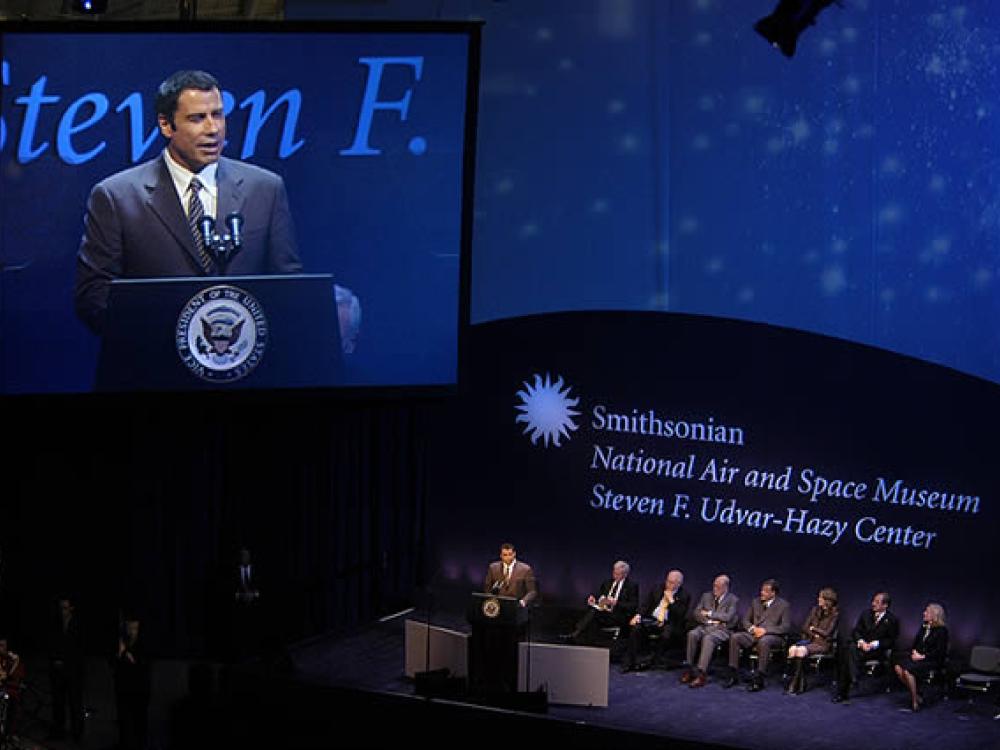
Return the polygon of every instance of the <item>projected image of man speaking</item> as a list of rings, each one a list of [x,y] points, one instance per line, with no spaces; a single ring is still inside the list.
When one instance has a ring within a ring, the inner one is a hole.
[[[227,130],[220,84],[209,72],[186,70],[171,74],[156,90],[157,127],[168,143],[161,156],[103,179],[90,192],[84,219],[84,232],[78,254],[74,304],[78,316],[94,333],[103,333],[111,281],[120,278],[137,278],[298,273],[302,271],[283,178],[267,170],[221,156]]]

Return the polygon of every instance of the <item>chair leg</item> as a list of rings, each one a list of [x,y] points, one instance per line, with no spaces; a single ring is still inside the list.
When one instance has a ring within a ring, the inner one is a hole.
[[[804,662],[802,658],[795,658],[795,669],[791,684],[789,688],[788,692],[792,694],[799,694],[805,691],[806,683],[806,678],[804,666]]]

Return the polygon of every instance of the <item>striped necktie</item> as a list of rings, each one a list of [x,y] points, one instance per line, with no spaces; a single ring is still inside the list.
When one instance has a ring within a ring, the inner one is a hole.
[[[203,270],[210,275],[214,273],[214,263],[205,246],[203,235],[200,224],[205,215],[204,206],[198,194],[203,186],[198,177],[193,177],[189,184],[188,219],[195,245]]]

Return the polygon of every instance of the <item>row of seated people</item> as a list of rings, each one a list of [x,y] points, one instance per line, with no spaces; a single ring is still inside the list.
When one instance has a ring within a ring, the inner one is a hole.
[[[682,647],[686,654],[686,667],[680,681],[696,689],[708,683],[708,667],[717,649],[728,647],[728,669],[722,685],[729,688],[738,683],[740,658],[744,650],[752,650],[758,663],[749,680],[748,691],[761,691],[773,652],[785,651],[790,678],[788,693],[799,693],[806,689],[804,663],[808,657],[833,653],[840,625],[837,591],[827,586],[819,591],[816,601],[795,639],[789,602],[780,596],[780,585],[772,578],[761,583],[759,596],[741,612],[738,597],[730,591],[730,578],[723,573],[714,579],[711,590],[703,593],[693,607],[680,570],[670,570],[662,586],[651,592],[640,605],[639,585],[629,579],[629,563],[620,560],[613,565],[612,574],[587,601],[588,609],[565,639],[580,643],[594,643],[601,628],[615,628],[626,645],[622,671],[632,671],[648,665],[638,661],[645,647],[652,646],[652,662],[661,660],[668,649]],[[865,663],[875,661],[889,663],[899,635],[899,621],[890,610],[891,598],[887,592],[877,592],[840,647],[837,662],[837,687],[832,700],[845,702]],[[924,610],[922,623],[910,650],[893,665],[894,672],[909,692],[912,711],[919,711],[922,701],[918,686],[931,671],[943,668],[949,644],[943,606],[931,602]]]

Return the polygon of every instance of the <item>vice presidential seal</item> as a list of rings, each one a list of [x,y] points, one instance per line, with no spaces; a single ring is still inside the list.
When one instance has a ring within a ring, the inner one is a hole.
[[[186,367],[196,376],[207,381],[222,383],[233,382],[246,376],[260,363],[266,347],[268,336],[268,324],[261,305],[251,294],[236,286],[220,285],[204,289],[189,300],[178,317],[175,339],[177,350]]]
[[[485,600],[482,605],[482,612],[485,617],[492,619],[497,617],[500,612],[500,605],[497,599],[492,597]]]

